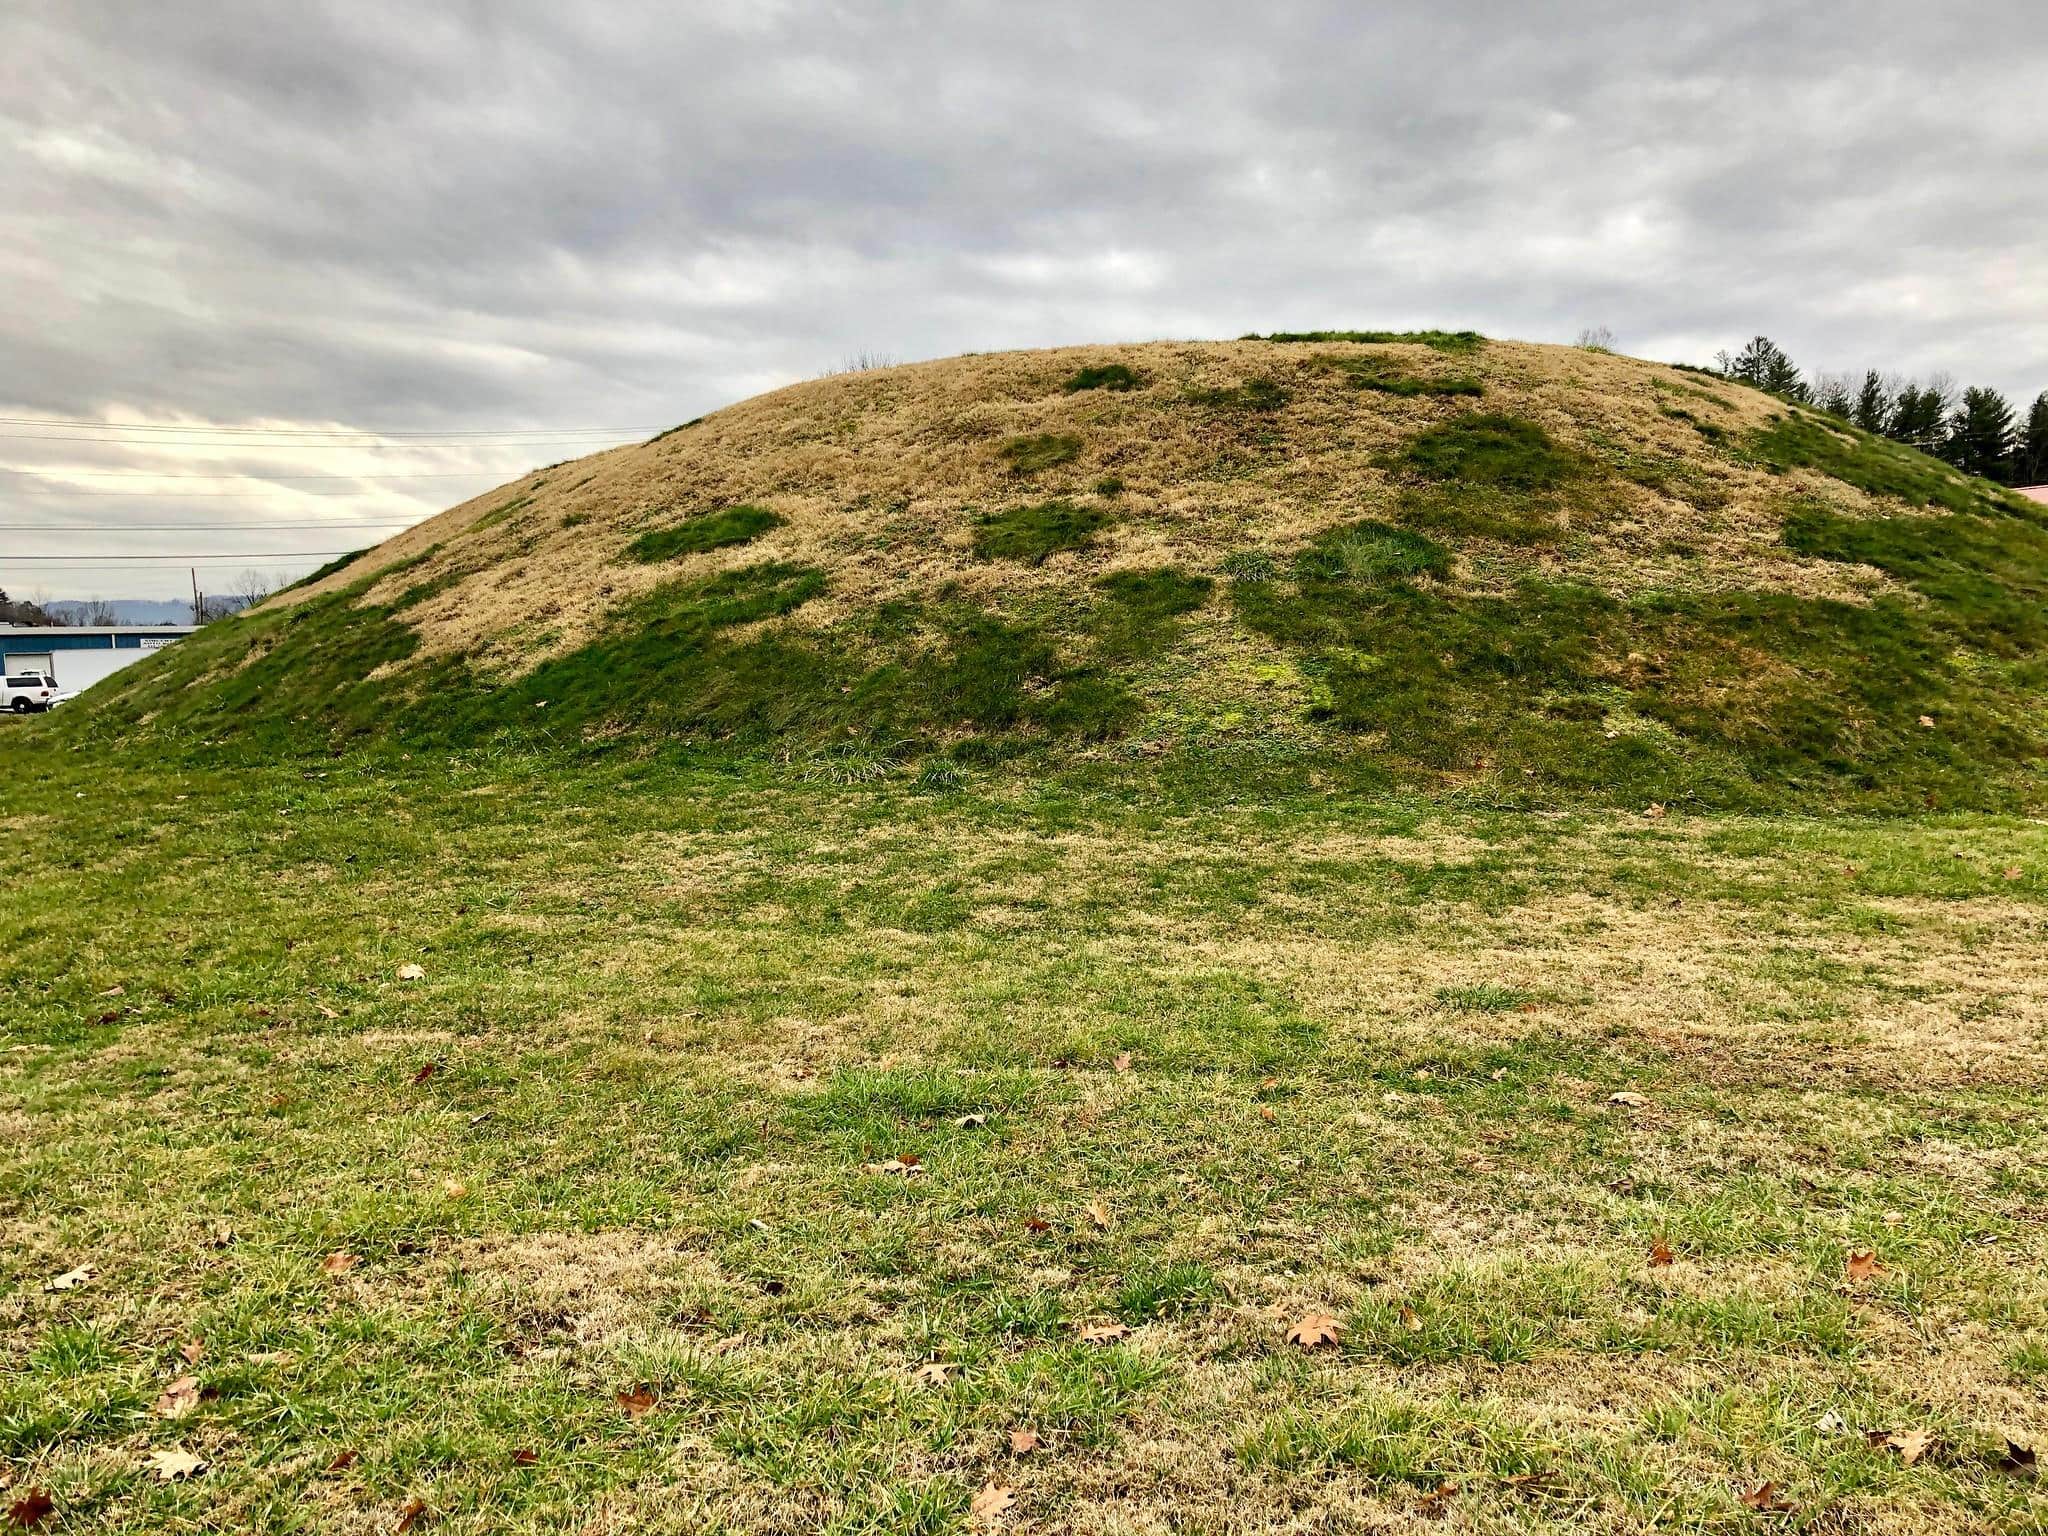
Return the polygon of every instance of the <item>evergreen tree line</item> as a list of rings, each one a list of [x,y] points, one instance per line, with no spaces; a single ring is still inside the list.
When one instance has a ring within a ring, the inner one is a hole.
[[[1832,414],[1861,428],[1938,456],[1961,470],[2012,486],[2048,483],[2048,390],[2036,397],[2023,420],[1997,389],[1973,386],[1958,393],[1949,379],[1939,375],[1924,383],[1869,369],[1861,376],[1822,373],[1809,382],[1785,352],[1765,336],[1757,336],[1733,357],[1723,351],[1717,359],[1718,371],[1726,377]]]

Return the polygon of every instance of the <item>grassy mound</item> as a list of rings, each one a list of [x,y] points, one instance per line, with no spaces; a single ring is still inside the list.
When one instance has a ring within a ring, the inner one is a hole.
[[[999,759],[1177,774],[1234,785],[1447,786],[1518,804],[1566,799],[1897,808],[2042,805],[2048,642],[2048,513],[1908,450],[1720,380],[1638,360],[1441,333],[1331,332],[966,358],[814,381],[739,404],[640,444],[540,471],[459,507],[123,674],[43,729],[86,745],[112,736],[217,753],[326,751],[358,741],[424,749],[514,743],[580,751],[673,744],[947,781]]]

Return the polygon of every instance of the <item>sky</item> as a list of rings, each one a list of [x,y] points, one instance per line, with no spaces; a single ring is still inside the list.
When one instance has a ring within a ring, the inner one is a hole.
[[[188,593],[190,557],[223,589],[247,567],[281,580],[540,464],[650,432],[864,355],[906,361],[977,350],[1325,327],[1447,326],[1552,342],[1604,325],[1623,352],[1700,363],[1764,331],[1811,371],[1878,368],[1996,386],[2022,404],[2048,383],[2048,5],[2015,3],[1380,3],[786,3],[782,0],[258,3],[152,6],[82,0],[6,0],[0,34],[0,585],[17,595],[155,597]]]

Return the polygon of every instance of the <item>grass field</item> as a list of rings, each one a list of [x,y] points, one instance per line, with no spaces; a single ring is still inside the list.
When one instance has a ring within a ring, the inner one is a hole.
[[[840,1531],[1322,1532],[1400,1530],[1975,1532],[2041,1530],[2048,1508],[2030,1453],[2047,1441],[2048,828],[1990,816],[1879,820],[1510,813],[1456,800],[1294,796],[1252,804],[1023,773],[845,787],[764,768],[415,755],[207,770],[58,751],[31,724],[0,744],[0,1443],[10,1504],[52,1531]]]

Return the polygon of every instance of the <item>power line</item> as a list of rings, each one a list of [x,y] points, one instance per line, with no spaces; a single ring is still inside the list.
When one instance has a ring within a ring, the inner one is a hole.
[[[135,553],[114,557],[122,560],[171,561],[182,563],[211,560],[226,560],[231,561],[265,559],[329,558],[356,551],[341,550],[337,551],[266,551],[243,554],[216,552],[207,555]],[[74,563],[93,564],[104,563],[83,557],[35,555],[8,555],[0,563]]]
[[[279,491],[104,491],[83,487],[44,489],[0,489],[0,498],[42,496],[66,496],[111,499],[146,498],[159,501],[201,499],[254,499],[277,498],[284,494],[300,497],[341,499],[358,498],[372,494],[368,491],[352,491],[343,489],[324,491],[286,486]],[[477,472],[488,476],[490,471]]]
[[[395,439],[501,437],[546,437],[561,438],[602,435],[632,438],[660,429],[627,427],[517,427],[464,429],[394,430],[351,428],[248,427],[227,424],[114,421],[0,415],[0,425],[177,433],[203,432],[219,435],[254,436],[355,437]]]
[[[426,519],[381,519],[355,520],[343,518],[222,523],[197,523],[146,525],[118,524],[0,524],[0,532],[170,532],[325,528],[343,531],[354,528],[413,527]]]
[[[55,477],[76,475],[100,478],[194,478],[278,481],[341,481],[463,478],[500,472],[487,469],[434,472],[403,472],[348,474],[303,474],[232,471],[210,472],[105,471],[31,468],[0,466],[0,473],[17,475]]]

